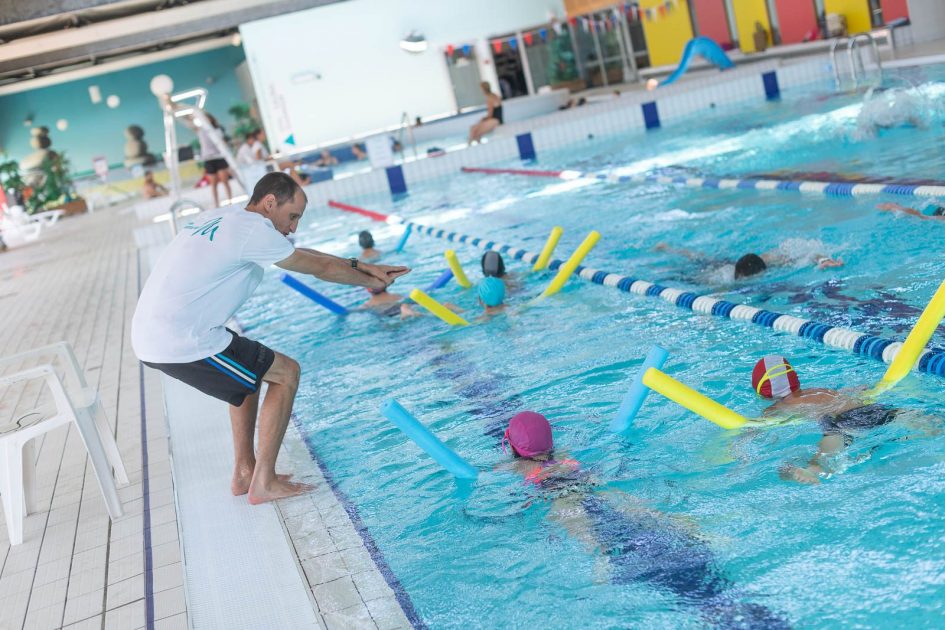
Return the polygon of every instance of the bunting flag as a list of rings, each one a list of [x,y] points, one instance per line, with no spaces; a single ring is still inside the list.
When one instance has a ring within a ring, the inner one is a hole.
[[[492,44],[493,49],[496,54],[500,54],[502,52],[503,44],[502,40],[494,40],[493,39]]]
[[[546,29],[540,29],[539,31],[539,35],[542,40],[543,41],[547,41],[547,37],[548,33]]]
[[[508,40],[509,47],[514,51],[517,50],[518,43],[516,38],[513,37]]]
[[[531,32],[527,32],[523,34],[523,39],[526,46],[528,46],[532,45],[533,40],[533,36]]]
[[[448,44],[446,48],[446,55],[452,58],[454,53],[455,48],[452,44]]]
[[[467,44],[466,44],[462,46],[463,55],[469,58],[471,50],[471,45]]]

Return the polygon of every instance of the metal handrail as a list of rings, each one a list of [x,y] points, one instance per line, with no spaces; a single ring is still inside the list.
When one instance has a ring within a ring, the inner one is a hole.
[[[177,224],[178,210],[184,208],[197,208],[200,212],[204,212],[204,208],[195,202],[185,199],[178,199],[170,206],[169,213],[170,218],[169,222],[171,227],[172,236],[176,236],[178,231]]]
[[[868,33],[861,33],[852,37],[834,40],[830,52],[831,63],[833,67],[835,81],[837,89],[841,89],[842,83],[839,65],[837,61],[837,51],[840,46],[845,43],[847,47],[847,56],[854,88],[859,86],[861,75],[865,76],[866,70],[859,46],[859,41],[864,38],[870,42],[878,70],[881,83],[883,74],[883,69],[878,46],[874,37]]]

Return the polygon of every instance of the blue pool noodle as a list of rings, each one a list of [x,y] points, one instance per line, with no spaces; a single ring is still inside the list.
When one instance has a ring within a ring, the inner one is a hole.
[[[624,433],[629,429],[635,417],[639,411],[649,391],[642,381],[645,373],[650,367],[660,369],[668,358],[668,352],[660,346],[653,346],[648,353],[641,367],[635,376],[629,389],[622,402],[617,414],[611,423],[610,430],[614,433]]]
[[[444,444],[440,440],[394,399],[390,399],[383,403],[381,410],[384,415],[436,461],[458,478],[475,480],[478,475],[478,471],[466,462]]]
[[[283,274],[281,277],[282,282],[310,299],[321,306],[339,315],[347,315],[348,311],[345,307],[335,302],[299,280],[287,274]]]
[[[451,269],[446,269],[436,280],[427,287],[425,291],[428,293],[444,286],[453,278],[453,274]]]
[[[412,231],[412,225],[408,224],[396,247],[394,251],[398,253],[402,251]]]

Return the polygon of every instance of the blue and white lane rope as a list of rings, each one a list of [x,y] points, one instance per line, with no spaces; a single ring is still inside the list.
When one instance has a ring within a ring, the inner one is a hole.
[[[682,308],[698,313],[748,322],[852,352],[858,355],[889,363],[893,360],[902,346],[902,342],[796,317],[710,297],[579,265],[573,273],[588,281],[638,295],[658,298]],[[413,233],[465,244],[485,250],[493,250],[533,265],[540,254],[489,240],[410,222],[396,215],[388,215],[329,200],[329,206],[392,224],[403,224],[412,228]],[[945,350],[932,350],[926,349],[914,367],[924,373],[945,377]],[[549,262],[548,269],[557,270],[564,262],[556,259]]]
[[[883,194],[918,197],[945,197],[945,186],[901,183],[869,183],[829,182],[750,178],[734,179],[726,178],[671,176],[653,174],[637,175],[622,175],[611,171],[587,172],[571,170],[554,171],[550,170],[504,169],[463,167],[462,172],[494,175],[499,174],[540,177],[551,177],[568,180],[581,179],[591,179],[616,183],[657,183],[707,189],[731,189],[791,191],[837,197],[848,197]]]

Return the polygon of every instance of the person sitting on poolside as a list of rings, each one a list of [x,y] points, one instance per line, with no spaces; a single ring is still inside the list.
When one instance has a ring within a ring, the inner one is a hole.
[[[742,256],[733,264],[719,261],[702,254],[690,250],[673,248],[664,242],[658,243],[653,249],[657,251],[664,251],[683,256],[703,264],[709,269],[708,278],[713,281],[720,282],[742,279],[762,273],[769,267],[799,266],[812,264],[818,269],[843,266],[842,259],[831,257],[817,252],[824,246],[820,241],[804,239],[786,239],[776,249],[760,254],[749,253]]]
[[[484,81],[480,83],[480,87],[485,97],[487,109],[485,116],[470,128],[468,140],[469,145],[481,141],[482,137],[491,132],[504,123],[502,105],[502,99],[491,91],[491,87],[488,82]]]
[[[152,171],[148,170],[144,173],[143,189],[142,192],[143,196],[147,199],[165,196],[169,194],[169,192],[167,188],[154,180],[154,176]]]
[[[360,161],[368,158],[368,156],[365,150],[362,146],[363,145],[355,144],[350,148],[356,160]]]
[[[840,391],[824,388],[801,389],[797,374],[788,360],[779,355],[768,355],[759,360],[752,371],[752,385],[757,394],[776,401],[763,412],[764,417],[787,419],[797,416],[816,419],[824,434],[819,442],[817,452],[804,467],[787,464],[780,469],[780,478],[806,484],[818,484],[822,475],[832,473],[829,458],[851,444],[855,437],[871,429],[886,425],[905,413],[905,410],[870,402],[862,397],[863,388]]]
[[[375,248],[375,242],[370,231],[365,230],[360,232],[358,238],[360,247],[362,248],[362,252],[359,258],[365,261],[375,260],[381,257],[381,252]]]
[[[478,286],[478,299],[479,303],[484,309],[483,317],[488,318],[503,312],[507,306],[504,303],[506,288],[504,282],[498,278],[494,277],[485,277],[480,282]]]
[[[327,149],[323,149],[320,153],[319,159],[314,162],[315,166],[324,167],[328,167],[339,164],[339,160]]]
[[[896,212],[918,217],[922,219],[945,219],[945,206],[933,201],[929,201],[920,209],[916,209],[900,205],[892,202],[879,204],[876,208],[881,211]]]

